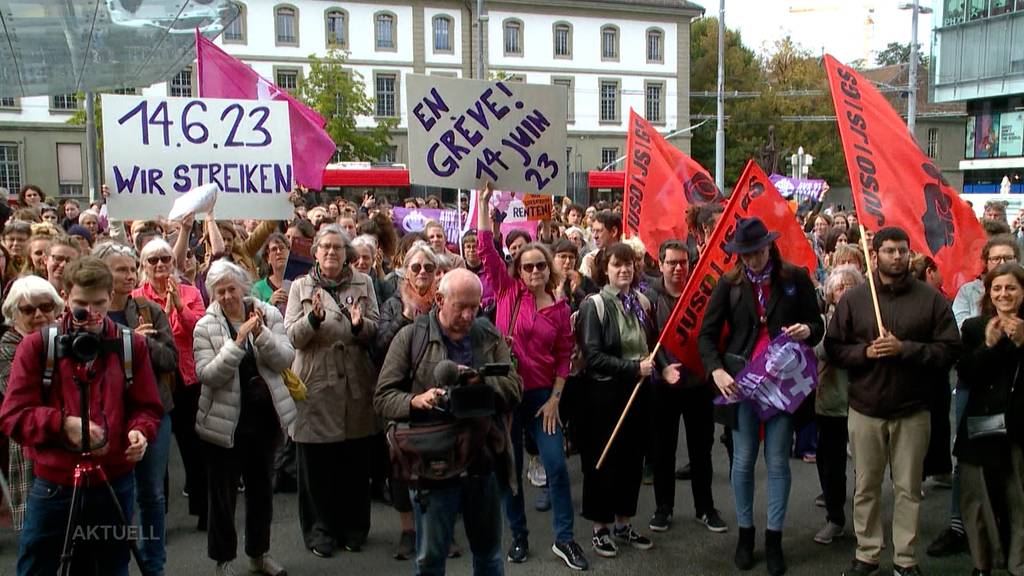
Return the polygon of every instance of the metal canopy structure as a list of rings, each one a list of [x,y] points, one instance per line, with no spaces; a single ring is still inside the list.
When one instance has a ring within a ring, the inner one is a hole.
[[[141,87],[168,80],[194,58],[194,33],[197,28],[204,36],[214,38],[239,15],[239,8],[229,0],[0,0],[0,97],[19,97],[100,91],[122,88]]]

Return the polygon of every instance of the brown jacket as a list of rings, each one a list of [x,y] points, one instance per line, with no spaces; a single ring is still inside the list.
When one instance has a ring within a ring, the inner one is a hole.
[[[304,276],[292,282],[285,317],[285,328],[296,353],[292,367],[307,386],[307,399],[298,403],[293,439],[297,442],[314,443],[329,443],[367,437],[380,431],[380,425],[373,408],[373,395],[377,380],[377,371],[371,357],[379,322],[379,310],[371,279],[366,275],[351,269],[351,276],[341,287],[336,300],[317,286],[309,276]],[[342,312],[342,305],[359,302],[362,308],[362,326],[354,332],[348,316]],[[310,317],[313,294],[319,289],[326,316],[317,327]]]

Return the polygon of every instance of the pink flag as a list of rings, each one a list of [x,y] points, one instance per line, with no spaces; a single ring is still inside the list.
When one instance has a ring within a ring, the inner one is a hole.
[[[305,187],[318,190],[322,188],[324,168],[336,151],[336,146],[331,138],[323,129],[327,122],[322,116],[255,72],[249,66],[229,55],[203,36],[196,30],[199,97],[256,100],[283,100],[288,102],[291,133],[292,156],[296,183]]]

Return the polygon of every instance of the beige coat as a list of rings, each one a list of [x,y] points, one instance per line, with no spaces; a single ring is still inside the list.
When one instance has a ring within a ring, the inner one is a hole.
[[[362,438],[378,433],[381,428],[373,408],[373,397],[377,379],[377,369],[371,358],[371,349],[375,341],[379,318],[379,310],[371,278],[352,269],[350,279],[341,286],[337,301],[316,285],[308,275],[292,282],[285,318],[287,334],[296,351],[293,369],[307,386],[307,400],[299,403],[293,438],[296,442],[313,443],[329,443]],[[310,320],[313,294],[319,290],[326,315],[324,321],[316,328]],[[362,310],[362,326],[354,332],[348,316],[342,313],[342,306],[358,302]]]

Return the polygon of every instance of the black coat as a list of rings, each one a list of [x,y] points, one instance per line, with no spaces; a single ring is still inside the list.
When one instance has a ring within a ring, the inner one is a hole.
[[[698,348],[706,374],[710,374],[721,367],[734,377],[751,358],[761,326],[754,286],[742,275],[737,284],[726,275],[714,287],[698,336]],[[782,268],[774,271],[770,285],[770,293],[766,308],[766,321],[769,337],[774,338],[780,334],[784,327],[800,323],[810,327],[810,334],[805,342],[813,347],[823,338],[825,326],[818,308],[816,294],[812,281],[804,270],[785,263]],[[737,404],[716,409],[716,420],[735,428]],[[724,349],[720,351],[719,344],[726,326],[729,330]]]
[[[1008,463],[1010,459],[1010,441],[1024,446],[1024,387],[1022,380],[1021,368],[1024,363],[1024,348],[1019,348],[1004,336],[995,347],[989,348],[985,343],[985,329],[991,316],[978,316],[966,320],[961,329],[964,353],[957,366],[961,387],[970,390],[967,407],[958,426],[954,451],[957,458],[974,465],[995,466]],[[966,430],[967,417],[984,416],[1005,411],[1008,436],[969,440]]]

